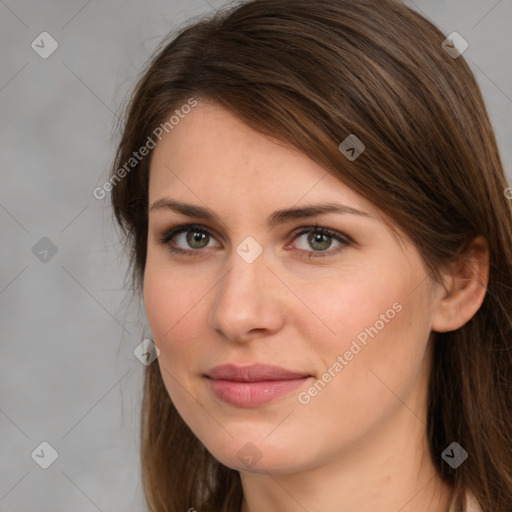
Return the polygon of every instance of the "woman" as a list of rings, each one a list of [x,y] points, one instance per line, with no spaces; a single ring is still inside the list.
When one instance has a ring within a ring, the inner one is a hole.
[[[504,171],[480,91],[456,44],[417,13],[394,0],[257,0],[237,5],[187,27],[158,50],[132,96],[110,181],[115,215],[126,235],[137,289],[143,294],[151,335],[160,357],[146,368],[141,435],[143,482],[150,511],[242,512],[315,510],[360,511],[512,511],[511,399],[512,214]]]

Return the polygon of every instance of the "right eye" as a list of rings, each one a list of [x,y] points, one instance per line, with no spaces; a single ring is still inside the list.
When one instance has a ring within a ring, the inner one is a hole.
[[[168,245],[170,251],[174,253],[183,255],[194,256],[202,250],[209,247],[208,242],[214,239],[210,231],[203,226],[192,224],[185,224],[172,227],[163,234],[160,238],[160,243]],[[181,247],[177,244],[183,244]]]

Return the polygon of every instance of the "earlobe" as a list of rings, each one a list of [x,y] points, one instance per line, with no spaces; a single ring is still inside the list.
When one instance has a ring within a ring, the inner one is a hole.
[[[447,332],[455,330],[466,324],[476,313],[482,304],[487,290],[489,275],[489,267],[490,255],[487,240],[479,234],[470,244],[464,255],[450,265],[445,275],[444,286],[440,287],[432,323],[432,330],[436,332]]]

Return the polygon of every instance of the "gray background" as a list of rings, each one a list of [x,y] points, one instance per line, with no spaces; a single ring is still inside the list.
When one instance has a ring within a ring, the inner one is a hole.
[[[129,301],[124,283],[125,258],[111,219],[108,198],[96,200],[91,191],[106,180],[117,136],[113,132],[114,120],[150,53],[161,38],[188,19],[222,6],[223,0],[118,1],[114,0],[46,1],[0,0],[1,50],[0,100],[2,181],[0,190],[1,246],[0,305],[2,332],[0,366],[0,512],[121,511],[143,511],[138,452],[139,414],[143,366],[132,353],[145,334],[137,301]],[[418,0],[408,3],[435,23],[447,35],[456,30],[470,43],[464,55],[474,71],[488,106],[509,177],[512,169],[512,77],[510,56],[512,52],[512,0]],[[60,46],[48,59],[42,59],[31,47],[31,42],[47,30]],[[60,456],[44,471],[30,456],[43,440],[51,444]],[[46,236],[57,249],[56,254],[40,252],[46,248],[33,245]]]

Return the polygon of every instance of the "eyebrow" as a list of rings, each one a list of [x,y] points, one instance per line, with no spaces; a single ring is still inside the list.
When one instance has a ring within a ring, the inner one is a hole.
[[[291,220],[307,218],[328,213],[349,214],[372,218],[372,215],[349,206],[333,202],[326,203],[317,203],[299,207],[295,207],[278,210],[269,215],[267,221],[268,225],[272,227]],[[189,217],[199,218],[205,220],[221,222],[219,218],[212,210],[205,207],[182,202],[167,198],[163,198],[155,201],[151,206],[149,211],[165,210],[171,210],[182,214]]]

